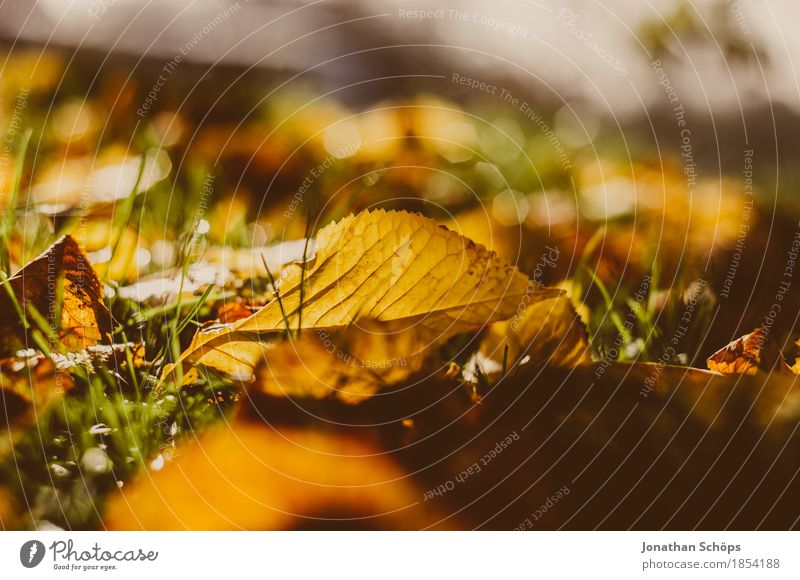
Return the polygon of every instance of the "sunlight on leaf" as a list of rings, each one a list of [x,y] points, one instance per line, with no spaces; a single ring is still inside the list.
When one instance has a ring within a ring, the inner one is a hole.
[[[268,335],[298,329],[341,329],[363,319],[395,323],[395,332],[416,331],[429,344],[443,341],[456,334],[478,330],[491,322],[511,317],[523,301],[531,303],[561,295],[562,290],[538,287],[512,266],[484,248],[422,216],[408,213],[378,210],[347,217],[322,229],[316,237],[316,254],[306,267],[296,264],[285,269],[278,283],[279,300],[275,299],[253,315],[212,336],[197,338],[181,357],[181,362],[214,368],[213,349],[223,344],[233,352],[239,340],[267,340]],[[165,370],[164,378],[171,377],[171,367]]]

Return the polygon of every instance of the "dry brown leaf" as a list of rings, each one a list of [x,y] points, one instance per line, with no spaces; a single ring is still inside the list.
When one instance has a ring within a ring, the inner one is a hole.
[[[263,339],[268,335],[290,328],[348,328],[356,319],[395,323],[398,332],[414,329],[429,344],[447,339],[455,334],[477,330],[489,323],[511,317],[522,303],[531,303],[561,295],[561,290],[536,286],[515,268],[484,248],[420,215],[379,210],[349,216],[322,229],[316,237],[316,254],[305,268],[298,263],[285,269],[279,283],[280,300],[274,300],[253,315],[212,336],[199,337],[181,356],[181,362],[215,367],[213,351],[218,344],[235,351],[237,341]],[[165,370],[165,377],[172,377],[172,368]]]
[[[144,474],[108,502],[103,522],[108,528],[121,530],[150,529],[230,530],[286,529],[337,525],[336,514],[346,514],[347,519],[338,520],[339,526],[387,529],[420,529],[436,522],[440,516],[419,501],[423,494],[378,447],[362,440],[314,429],[283,429],[279,431],[260,425],[241,422],[214,429],[184,446],[174,462],[167,462],[160,472]]]
[[[776,370],[780,372],[789,371],[790,369],[783,358],[782,352],[765,328],[761,327],[748,334],[742,336],[716,352],[706,360],[709,369],[723,374],[754,374],[759,371],[770,372]]]
[[[95,345],[110,331],[112,322],[111,315],[102,301],[103,295],[101,285],[86,256],[72,237],[66,235],[9,279],[10,286],[29,321],[33,318],[32,306],[58,334],[59,345],[66,351],[79,351]],[[3,335],[0,350],[5,355],[10,355],[20,348],[29,348],[33,345],[6,290],[0,291],[0,329]],[[61,310],[59,319],[58,306],[58,292],[61,292]]]

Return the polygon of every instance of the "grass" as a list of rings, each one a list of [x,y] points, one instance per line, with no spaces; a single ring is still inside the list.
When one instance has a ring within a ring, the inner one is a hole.
[[[656,362],[694,366],[701,343],[712,321],[714,303],[708,294],[697,292],[698,281],[680,265],[668,288],[661,286],[662,265],[657,252],[653,252],[652,267],[638,281],[617,277],[617,285],[611,291],[596,270],[589,267],[589,262],[598,245],[598,241],[605,233],[605,229],[599,229],[587,245],[573,280],[573,299],[580,295],[590,315],[587,324],[593,357],[597,360]],[[698,306],[692,309],[688,319],[687,295],[698,299]]]
[[[10,274],[10,258],[8,250],[10,245],[11,235],[16,223],[16,213],[18,205],[19,194],[23,171],[25,158],[32,133],[32,131],[29,127],[23,134],[18,147],[14,177],[11,191],[6,208],[0,227],[0,267],[6,274]]]
[[[101,525],[102,498],[149,464],[157,454],[170,453],[181,438],[197,431],[218,420],[238,398],[238,387],[212,375],[201,378],[197,384],[185,389],[168,382],[157,390],[157,376],[167,357],[160,355],[161,362],[137,361],[130,347],[130,336],[159,354],[179,353],[191,323],[211,316],[213,303],[229,294],[214,294],[214,286],[208,286],[199,297],[188,299],[180,297],[172,303],[149,309],[116,295],[107,302],[116,320],[125,321],[114,330],[114,341],[124,344],[124,361],[92,362],[91,369],[80,365],[71,369],[69,374],[72,387],[57,402],[35,410],[35,419],[15,445],[12,453],[0,460],[0,481],[8,482],[14,497],[23,501],[28,508],[32,525],[40,526],[47,522],[65,529],[93,529]],[[29,302],[23,309],[12,288],[7,274],[10,264],[9,249],[23,168],[24,153],[31,134],[28,130],[22,139],[10,202],[0,228],[2,244],[0,283],[27,335],[41,352],[50,356],[53,346],[60,352],[55,330]],[[143,156],[135,186],[114,219],[112,254],[117,251],[124,230],[130,219],[147,156]],[[56,286],[57,313],[63,303],[63,283]],[[28,383],[39,380],[28,368]]]
[[[113,261],[114,257],[116,256],[125,231],[130,221],[141,182],[147,163],[149,152],[145,151],[141,156],[136,178],[133,187],[121,204],[119,211],[115,211],[112,223],[112,230],[113,240],[111,243],[111,256],[109,262]],[[107,279],[110,278],[112,268],[108,268],[106,274]]]
[[[132,354],[126,351],[125,369],[97,365],[92,373],[81,369],[75,376],[75,386],[61,401],[45,408],[34,425],[16,446],[13,456],[0,465],[3,481],[16,483],[15,497],[27,498],[35,522],[47,521],[65,529],[94,529],[101,525],[102,499],[139,471],[146,469],[158,454],[169,454],[182,439],[199,431],[220,419],[238,398],[238,389],[232,384],[205,382],[183,390],[170,385],[157,394],[152,389],[140,388],[140,384],[152,383],[152,376],[132,366]],[[106,463],[97,463],[97,457],[106,459]],[[120,379],[127,374],[129,380]]]

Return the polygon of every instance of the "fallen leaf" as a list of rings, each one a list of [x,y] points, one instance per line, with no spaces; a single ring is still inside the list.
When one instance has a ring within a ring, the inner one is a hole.
[[[133,228],[128,226],[119,231],[109,219],[101,219],[100,220],[86,221],[75,232],[76,241],[87,253],[87,257],[91,263],[98,277],[114,280],[119,283],[138,278],[140,271],[146,266],[141,259],[138,232]]]
[[[235,333],[227,333],[232,325],[216,324],[196,334],[193,340],[201,350],[207,338],[216,335],[227,336],[231,341],[219,343],[203,355],[204,364],[232,380],[244,383],[246,388],[274,396],[305,397],[320,399],[333,396],[348,403],[356,403],[386,387],[400,383],[421,369],[429,351],[429,346],[414,329],[395,331],[391,323],[364,321],[357,326],[335,330],[310,330],[297,337],[278,339],[264,342],[238,340]],[[198,368],[193,366],[184,376],[183,384],[192,384],[200,379]]]
[[[195,333],[187,351],[195,352],[197,356],[203,360],[203,365],[220,373],[232,380],[245,383],[252,382],[255,378],[254,369],[264,357],[267,350],[271,347],[272,343],[254,340],[248,335],[240,336],[233,332],[234,324],[213,323]],[[183,374],[182,385],[195,384],[200,378],[198,365],[194,365]],[[168,376],[174,369],[174,365],[169,365],[165,368],[164,376]]]
[[[428,346],[413,329],[394,332],[391,324],[368,321],[362,326],[349,328],[343,331],[330,331],[322,330],[305,332],[298,339],[281,341],[264,348],[262,362],[257,366],[254,389],[275,396],[323,398],[334,396],[347,403],[359,403],[383,388],[401,383],[420,370],[429,351]]]
[[[371,527],[379,529],[421,529],[442,519],[430,506],[423,506],[420,500],[424,492],[405,477],[402,468],[386,457],[378,447],[366,441],[313,428],[277,430],[256,424],[239,422],[214,429],[182,447],[178,456],[157,472],[148,472],[124,488],[108,502],[102,523],[109,528],[121,530],[156,529],[224,530],[229,529],[264,530],[341,526],[350,528]]]
[[[52,330],[57,333],[60,347],[67,351],[79,351],[96,344],[110,331],[112,322],[111,315],[102,301],[103,295],[101,285],[86,256],[72,237],[64,236],[8,280],[10,287],[27,318],[32,321],[33,316],[32,307],[43,317]],[[3,335],[0,341],[0,351],[7,356],[21,349],[29,348],[33,345],[7,291],[3,289],[0,295],[0,327]]]
[[[399,324],[398,332],[414,328],[429,342],[442,341],[456,334],[478,330],[491,322],[510,318],[522,302],[533,303],[560,295],[562,290],[539,287],[495,254],[422,216],[403,212],[377,210],[349,216],[322,229],[316,237],[316,254],[306,265],[294,264],[284,270],[278,284],[279,298],[272,301],[252,316],[238,322],[225,331],[196,341],[181,356],[180,362],[213,366],[213,360],[207,354],[219,343],[230,347],[234,340],[264,340],[266,336],[291,328],[346,328],[357,320],[366,319]],[[171,366],[164,373],[165,378],[173,375]]]
[[[481,344],[480,351],[485,356],[501,364],[505,356],[507,369],[520,361],[539,367],[548,366],[570,368],[591,362],[587,330],[567,295],[535,303],[509,320],[495,323],[491,326]]]
[[[290,339],[278,342],[264,351],[264,361],[256,367],[255,388],[259,391],[274,396],[303,397],[322,399],[334,394],[340,389],[348,387],[358,392],[363,391],[372,392],[377,389],[377,378],[365,373],[358,373],[337,358],[335,352],[329,352],[321,339],[315,334],[306,333],[295,340]]]
[[[250,305],[238,300],[237,300],[223,302],[217,309],[217,319],[223,324],[230,324],[242,319],[246,318],[253,314],[255,309]]]
[[[707,365],[709,369],[723,374],[754,374],[760,371],[768,373],[774,371],[782,372],[791,370],[784,360],[781,350],[772,338],[767,329],[761,327],[737,339],[716,352],[707,359]]]
[[[444,337],[479,328],[491,321],[511,316],[522,298],[528,294],[539,300],[561,294],[560,290],[536,288],[516,269],[482,247],[424,217],[410,213],[378,210],[348,217],[321,230],[317,236],[316,255],[304,275],[302,265],[291,266],[284,271],[279,284],[283,308],[293,329],[302,315],[301,328],[345,327],[360,317],[382,321],[403,320],[435,330]],[[258,332],[279,330],[285,325],[280,303],[276,300],[242,323],[237,330]],[[305,280],[303,302],[300,309],[301,279]]]

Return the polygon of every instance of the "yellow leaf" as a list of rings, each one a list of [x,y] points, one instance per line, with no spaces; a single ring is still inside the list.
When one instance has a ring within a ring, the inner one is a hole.
[[[225,332],[198,340],[181,356],[181,362],[213,366],[213,360],[206,354],[218,344],[230,344],[249,335],[252,340],[289,328],[346,328],[357,320],[368,319],[399,324],[398,330],[417,329],[429,343],[444,340],[456,334],[478,330],[489,323],[511,317],[521,305],[559,296],[562,290],[539,287],[495,254],[431,220],[415,214],[379,210],[349,216],[322,229],[315,239],[316,254],[305,267],[295,264],[285,269],[278,284],[280,300],[274,300],[250,317],[236,323]],[[172,376],[171,369],[166,369],[164,377]]]
[[[540,299],[561,294],[558,290],[536,289],[523,274],[484,248],[422,216],[407,213],[378,210],[348,217],[321,230],[317,237],[317,253],[308,272],[302,308],[302,328],[347,326],[359,317],[383,321],[404,320],[438,330],[444,336],[479,328],[490,321],[510,317],[524,296],[529,293]],[[285,271],[280,282],[282,302],[293,328],[299,319],[302,267],[296,264]],[[274,301],[238,327],[243,331],[273,331],[283,328],[281,306]]]
[[[141,267],[136,255],[140,248],[137,231],[131,227],[126,227],[119,233],[110,220],[105,219],[84,222],[75,232],[76,242],[86,251],[95,271],[99,277],[107,277],[117,282],[121,282],[138,278]],[[119,244],[114,245],[119,235]]]
[[[194,352],[198,358],[202,360],[204,365],[217,371],[233,380],[248,383],[254,380],[254,369],[263,358],[267,349],[271,347],[272,343],[252,340],[250,335],[241,336],[233,331],[235,324],[215,324],[209,327],[199,330],[194,336],[186,352]],[[196,382],[199,377],[196,367],[188,370],[183,379],[183,384],[191,384]],[[165,369],[165,373],[170,373],[174,366],[170,365]]]
[[[263,342],[244,340],[227,331],[234,325],[215,325],[196,334],[190,347],[200,350],[204,366],[212,368],[230,379],[244,383],[247,388],[275,396],[322,398],[334,396],[347,403],[357,403],[381,389],[401,382],[420,370],[428,352],[429,343],[423,340],[423,335],[415,329],[396,331],[391,323],[364,321],[357,326],[335,330],[320,329],[307,331],[297,338],[272,340]],[[198,371],[195,366],[184,375],[182,384],[192,384],[200,379]],[[214,348],[206,349],[205,342],[215,336],[223,336],[223,342],[215,342]]]
[[[348,403],[358,403],[385,387],[402,382],[421,369],[429,347],[418,333],[412,330],[393,332],[390,324],[369,322],[362,326],[339,331],[318,330],[304,333],[297,339],[280,341],[264,349],[264,360],[256,370],[256,389],[267,394],[278,396],[324,398],[332,395]]]
[[[506,363],[509,368],[518,361],[528,362],[525,357],[530,357],[530,363],[538,367],[547,366],[570,368],[591,362],[588,341],[588,335],[584,325],[568,297],[562,296],[556,298],[535,303],[510,320],[494,323],[481,343],[481,352],[484,357],[499,363],[506,357]]]

